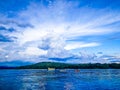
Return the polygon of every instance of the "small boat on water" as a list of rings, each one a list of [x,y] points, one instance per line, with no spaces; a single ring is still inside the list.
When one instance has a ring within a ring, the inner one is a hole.
[[[75,69],[76,74],[77,73],[81,71],[79,69]]]
[[[56,69],[54,68],[48,68],[48,71],[54,71]]]
[[[61,69],[58,71],[62,72],[66,72],[66,69]]]

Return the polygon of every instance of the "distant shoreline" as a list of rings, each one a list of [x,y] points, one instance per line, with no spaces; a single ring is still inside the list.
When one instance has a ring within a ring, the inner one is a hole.
[[[0,69],[46,69],[50,68],[61,69],[120,69],[120,64],[118,63],[114,63],[108,64],[104,63],[106,64],[96,63],[92,64],[94,63],[80,64],[69,64],[65,63],[51,62],[41,62],[39,63],[38,63],[30,65],[15,67],[1,66],[0,65]]]

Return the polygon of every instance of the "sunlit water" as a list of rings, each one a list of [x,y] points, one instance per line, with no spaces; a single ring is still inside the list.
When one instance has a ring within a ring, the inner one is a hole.
[[[80,71],[70,70],[62,71],[62,72],[58,70],[54,71],[40,70],[35,70],[31,69],[29,70],[0,70],[0,90],[120,90],[120,70],[108,69],[81,69]]]

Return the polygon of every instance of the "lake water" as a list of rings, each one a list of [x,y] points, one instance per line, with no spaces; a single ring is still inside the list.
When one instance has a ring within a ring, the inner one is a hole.
[[[71,69],[64,71],[57,70],[55,71],[48,71],[44,69],[42,70],[36,70],[31,69],[27,70],[0,70],[0,90],[120,90],[120,69],[84,69],[79,70],[81,71],[76,71],[72,69]]]

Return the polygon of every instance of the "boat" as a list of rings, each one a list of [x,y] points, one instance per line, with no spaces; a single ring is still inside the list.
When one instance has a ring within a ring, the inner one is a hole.
[[[77,73],[81,71],[79,69],[75,69],[76,74]]]
[[[66,69],[61,69],[58,71],[62,72],[66,72]]]
[[[56,69],[54,68],[48,68],[48,71],[54,71]]]

